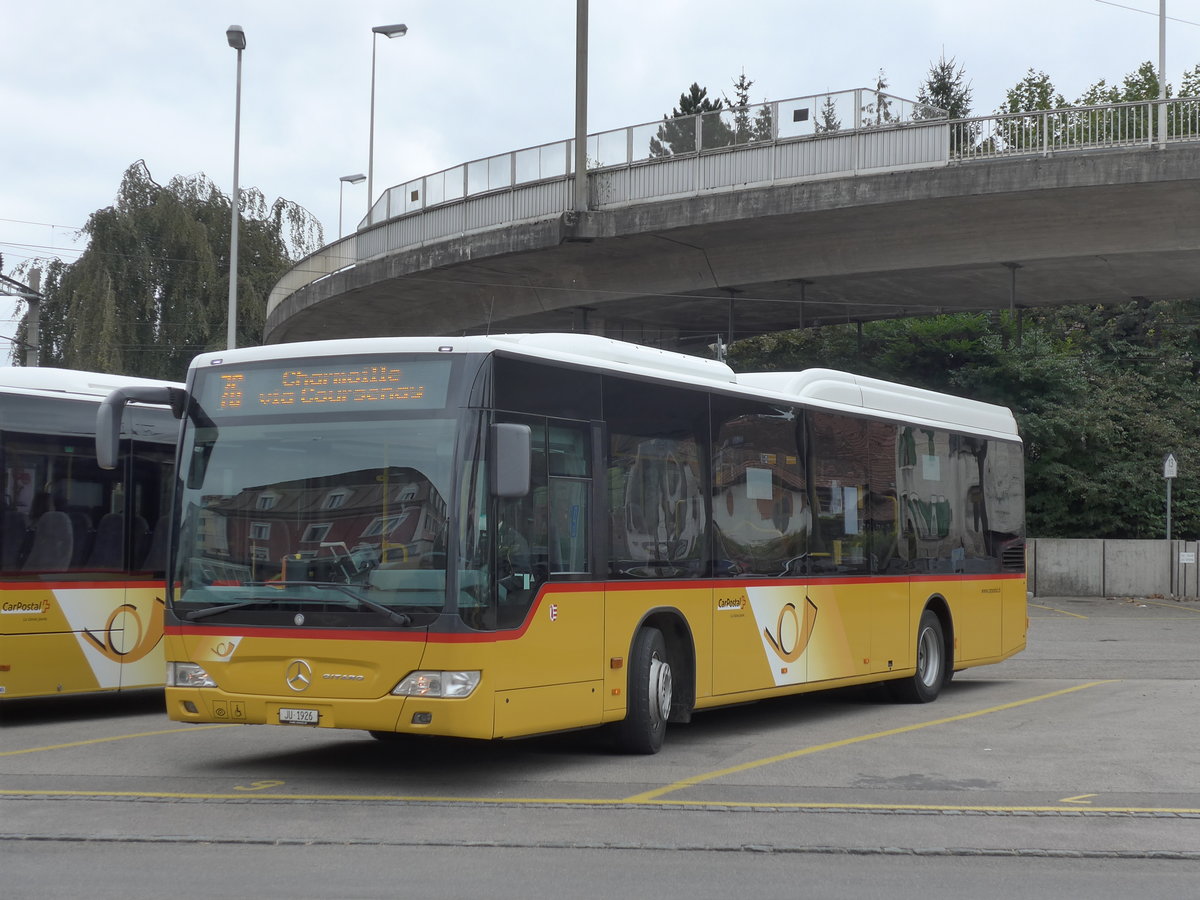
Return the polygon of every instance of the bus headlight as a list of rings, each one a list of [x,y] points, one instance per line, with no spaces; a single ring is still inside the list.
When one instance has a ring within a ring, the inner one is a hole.
[[[217,687],[215,680],[198,664],[187,662],[167,662],[166,685],[176,687]]]
[[[481,671],[416,671],[406,675],[390,693],[394,695],[426,697],[455,698],[464,698],[470,695],[479,683],[481,675]]]

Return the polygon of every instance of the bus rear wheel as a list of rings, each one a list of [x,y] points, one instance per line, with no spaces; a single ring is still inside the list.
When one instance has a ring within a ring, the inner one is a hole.
[[[628,753],[653,754],[661,750],[667,721],[671,711],[673,688],[672,670],[666,651],[666,644],[661,632],[654,628],[643,628],[636,634],[631,653],[626,718],[615,727],[615,742],[618,750]]]
[[[909,678],[888,683],[894,698],[902,702],[915,703],[926,703],[935,700],[946,682],[948,670],[944,637],[941,621],[935,613],[927,609],[922,614],[917,632],[916,651],[916,673]]]

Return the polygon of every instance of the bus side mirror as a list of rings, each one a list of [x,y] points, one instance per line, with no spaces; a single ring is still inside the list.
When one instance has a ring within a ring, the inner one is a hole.
[[[184,391],[173,387],[148,385],[118,388],[109,393],[98,407],[95,438],[97,463],[103,469],[111,470],[117,467],[123,410],[126,404],[132,402],[169,406],[178,419],[183,413]]]
[[[531,431],[528,425],[512,423],[494,423],[491,427],[490,458],[491,492],[496,497],[523,497],[529,493],[531,486],[531,470],[532,448]]]

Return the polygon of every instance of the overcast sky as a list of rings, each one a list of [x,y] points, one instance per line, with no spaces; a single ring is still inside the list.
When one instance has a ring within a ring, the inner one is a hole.
[[[77,258],[81,246],[76,234],[93,211],[113,204],[123,171],[140,158],[163,185],[175,175],[207,174],[227,194],[232,182],[236,54],[224,37],[231,23],[244,27],[241,183],[302,204],[322,222],[328,242],[338,235],[340,175],[367,172],[373,25],[406,23],[406,37],[377,40],[375,194],[388,186],[480,157],[571,137],[574,129],[575,0],[216,0],[0,0],[0,115],[0,247],[6,275],[29,257]],[[1143,61],[1158,62],[1157,0],[990,0],[725,0],[590,0],[588,131],[595,132],[660,119],[694,80],[717,96],[733,94],[733,81],[745,71],[755,103],[872,85],[883,68],[892,94],[913,98],[932,64],[943,54],[964,66],[976,114],[992,113],[1029,68],[1044,71],[1069,102],[1101,78],[1117,83]],[[1200,0],[1168,0],[1167,52],[1167,80],[1175,86],[1200,55]],[[344,228],[351,230],[367,209],[366,183],[344,186]],[[0,335],[9,327],[0,311]]]

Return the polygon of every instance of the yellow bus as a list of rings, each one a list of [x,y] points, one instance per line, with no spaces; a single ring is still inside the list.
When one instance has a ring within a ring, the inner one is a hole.
[[[127,431],[119,437],[115,470],[99,469],[95,452],[95,429],[100,402],[119,386],[166,387],[162,382],[48,368],[1,368],[0,373],[0,464],[3,470],[3,505],[0,522],[0,700],[162,686],[164,666],[162,639],[167,528],[178,421],[167,408],[138,406],[129,410]]]
[[[378,737],[415,734],[502,739],[603,725],[624,752],[657,752],[668,722],[683,723],[700,710],[814,690],[885,681],[899,700],[931,701],[958,669],[1001,661],[1025,647],[1026,629],[1022,448],[1011,413],[1000,407],[833,371],[738,374],[722,363],[579,333],[362,339],[248,348],[199,356],[189,371],[166,627],[168,715],[177,721],[255,723],[365,730]],[[128,395],[107,402],[99,435],[111,430]]]

